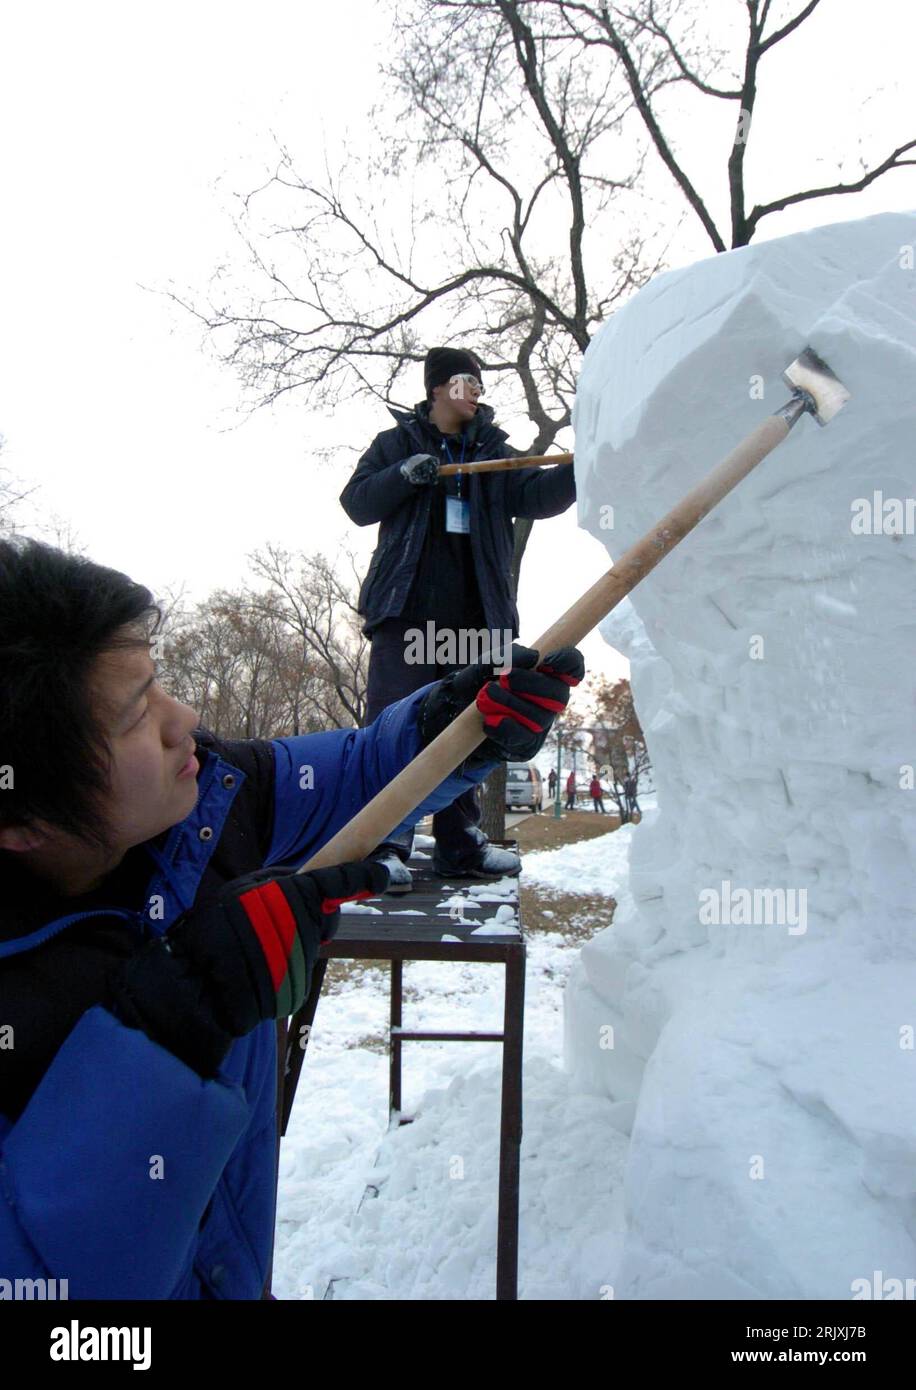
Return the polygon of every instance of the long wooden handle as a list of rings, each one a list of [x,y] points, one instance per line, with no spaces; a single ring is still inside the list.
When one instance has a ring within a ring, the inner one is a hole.
[[[493,471],[500,471],[517,468],[545,466],[559,464],[571,464],[574,459],[573,453],[560,453],[556,454],[519,457],[506,459],[478,461],[464,464],[447,464],[439,467],[439,476],[460,473],[469,473]]]
[[[753,468],[785,438],[791,426],[782,415],[769,416],[730,455],[687,494],[651,531],[627,550],[614,567],[603,576],[532,645],[543,657],[559,648],[578,644]],[[461,764],[486,737],[480,713],[473,702],[432,742],[303,865],[299,872],[365,858],[457,767]]]

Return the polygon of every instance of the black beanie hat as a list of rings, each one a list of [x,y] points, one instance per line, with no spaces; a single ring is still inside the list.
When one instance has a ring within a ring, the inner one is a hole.
[[[470,372],[481,379],[483,367],[474,354],[468,351],[446,347],[435,347],[428,350],[424,363],[424,381],[427,398],[429,398],[434,388],[449,381],[453,375]]]

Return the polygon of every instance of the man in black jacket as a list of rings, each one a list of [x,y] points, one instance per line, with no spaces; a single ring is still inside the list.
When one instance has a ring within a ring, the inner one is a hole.
[[[424,363],[426,398],[409,413],[392,410],[396,426],[377,435],[341,494],[341,504],[356,525],[380,524],[378,543],[358,599],[365,633],[371,637],[367,723],[391,702],[490,652],[497,666],[503,663],[519,626],[511,585],[514,517],[544,518],[560,514],[576,499],[572,468],[518,469],[479,474],[439,476],[439,464],[514,457],[505,432],[495,425],[493,409],[483,403],[482,365],[474,353],[440,346],[429,350]],[[469,790],[434,817],[434,870],[448,876],[518,874],[519,856],[491,846],[479,826],[480,813],[475,790]],[[400,826],[378,850],[389,871],[391,891],[407,891],[412,883],[404,862],[410,855],[412,830]]]

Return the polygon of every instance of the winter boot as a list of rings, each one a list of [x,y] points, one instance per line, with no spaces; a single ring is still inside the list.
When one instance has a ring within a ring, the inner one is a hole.
[[[403,894],[412,891],[413,881],[411,871],[392,846],[382,844],[368,857],[385,865],[389,874],[389,882],[387,887],[384,891],[389,894]]]
[[[435,874],[445,878],[518,876],[521,866],[520,856],[516,852],[505,850],[486,842],[479,846],[475,854],[469,859],[457,866],[441,854],[438,844],[433,854],[432,869]]]

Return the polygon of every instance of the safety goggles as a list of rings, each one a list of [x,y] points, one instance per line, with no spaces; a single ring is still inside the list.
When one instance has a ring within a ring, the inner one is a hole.
[[[449,381],[450,388],[454,388],[459,382],[474,389],[479,397],[485,395],[485,388],[479,378],[472,373],[462,373],[453,375]],[[453,390],[449,391],[453,398],[463,394],[464,393]]]

